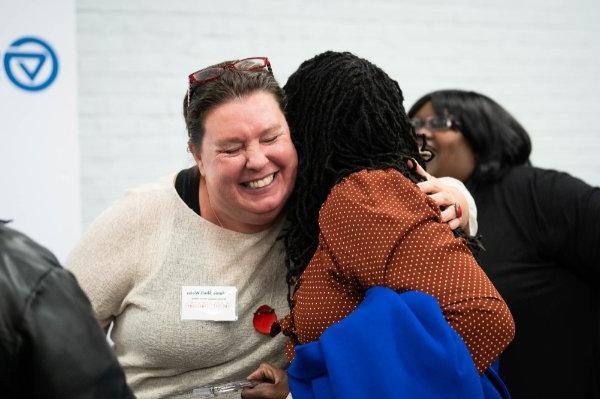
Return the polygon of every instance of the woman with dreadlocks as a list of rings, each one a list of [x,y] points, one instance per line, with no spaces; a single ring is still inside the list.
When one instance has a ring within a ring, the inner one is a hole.
[[[287,219],[289,227],[285,236],[289,286],[296,286],[290,302],[292,312],[278,324],[291,339],[287,349],[288,357],[294,358],[293,343],[302,344],[317,340],[327,328],[349,315],[362,301],[368,288],[381,285],[400,292],[415,290],[429,294],[436,298],[446,320],[462,338],[478,371],[485,371],[510,342],[514,334],[514,324],[507,306],[475,260],[464,239],[455,236],[447,225],[440,223],[440,210],[416,185],[424,179],[417,173],[415,161],[424,164],[414,131],[404,109],[401,88],[385,72],[368,61],[349,53],[325,52],[303,63],[289,79],[284,89],[288,97],[287,116],[299,160],[296,185],[288,205]]]

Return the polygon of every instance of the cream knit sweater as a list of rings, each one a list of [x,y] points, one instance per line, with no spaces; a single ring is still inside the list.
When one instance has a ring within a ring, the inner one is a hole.
[[[190,397],[194,387],[244,378],[264,360],[282,368],[286,366],[283,350],[285,338],[282,334],[273,339],[254,331],[252,320],[254,311],[262,304],[273,306],[279,318],[288,313],[282,241],[275,241],[281,230],[281,222],[269,230],[254,234],[243,234],[221,228],[196,215],[179,197],[170,179],[136,188],[107,210],[92,224],[68,259],[67,266],[75,275],[90,299],[99,322],[105,328],[114,320],[112,335],[116,354],[125,371],[128,382],[138,398]],[[231,322],[181,320],[181,286],[236,286],[238,291],[237,308],[239,320]],[[229,396],[240,398],[238,393]]]

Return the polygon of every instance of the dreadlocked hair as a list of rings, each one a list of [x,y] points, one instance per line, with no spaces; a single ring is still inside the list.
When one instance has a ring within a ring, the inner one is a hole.
[[[348,52],[334,52],[328,51],[302,63],[298,70],[292,74],[284,88],[288,101],[286,113],[299,161],[295,189],[290,198],[287,209],[287,228],[284,234],[288,286],[293,286],[310,261],[317,247],[319,230],[318,225],[319,210],[334,185],[352,173],[365,170],[394,168],[415,183],[424,180],[416,171],[416,165],[408,166],[406,160],[413,159],[423,165],[415,132],[403,107],[403,96],[399,85],[377,66]]]

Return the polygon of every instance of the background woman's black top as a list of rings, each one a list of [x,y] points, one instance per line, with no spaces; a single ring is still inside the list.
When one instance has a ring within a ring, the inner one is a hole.
[[[516,337],[501,357],[500,371],[514,399],[527,398],[600,398],[600,318],[598,289],[600,285],[600,191],[565,173],[525,166],[512,169],[501,181],[476,185],[466,182],[477,203],[479,227],[486,250],[479,255],[480,263],[511,309],[516,325]]]

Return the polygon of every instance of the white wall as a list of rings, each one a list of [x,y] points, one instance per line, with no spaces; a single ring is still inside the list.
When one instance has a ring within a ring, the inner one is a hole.
[[[0,219],[13,219],[11,226],[27,234],[54,252],[59,259],[63,260],[79,238],[81,229],[79,148],[77,130],[77,84],[75,29],[76,11],[75,0],[30,0],[23,2],[0,0],[0,54],[3,61],[0,65]]]
[[[566,170],[595,185],[600,185],[600,158],[594,154],[600,147],[600,80],[597,75],[600,68],[600,2],[593,0],[477,1],[473,0],[369,1],[287,1],[263,0],[210,2],[194,0],[149,1],[77,0],[80,124],[83,224],[87,225],[103,209],[122,194],[126,188],[175,171],[189,164],[181,105],[190,72],[215,62],[238,57],[265,55],[270,56],[276,76],[282,84],[302,61],[324,50],[349,50],[376,63],[398,80],[405,93],[407,107],[423,93],[440,88],[472,89],[490,95],[515,115],[530,132],[534,144],[533,160],[536,165]]]

